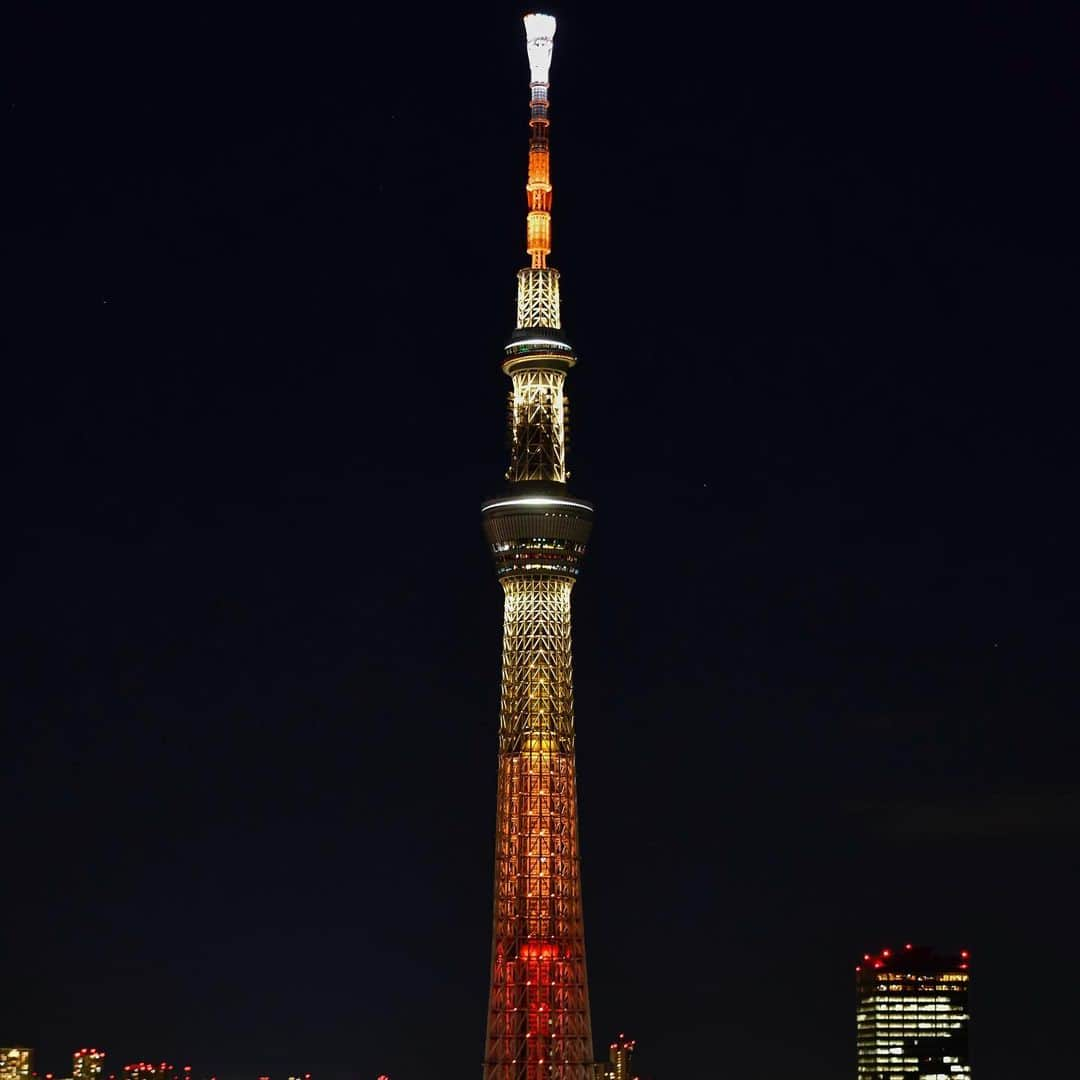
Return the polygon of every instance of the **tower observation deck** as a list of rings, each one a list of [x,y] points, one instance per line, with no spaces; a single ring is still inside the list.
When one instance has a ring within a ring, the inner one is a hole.
[[[577,808],[571,649],[571,596],[592,524],[592,505],[568,493],[566,376],[577,360],[561,329],[558,271],[550,267],[552,190],[549,151],[549,73],[555,30],[555,18],[535,13],[524,17],[531,81],[526,237],[530,265],[518,271],[517,324],[503,354],[502,371],[512,380],[507,404],[511,446],[506,491],[483,504],[483,524],[504,596],[504,615],[495,856],[494,916],[490,994],[483,1071],[485,1080],[591,1080],[595,1077],[586,970]]]

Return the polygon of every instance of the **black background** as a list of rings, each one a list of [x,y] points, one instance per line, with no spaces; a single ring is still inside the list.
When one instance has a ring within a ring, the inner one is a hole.
[[[66,1076],[73,1047],[104,1045],[110,1070],[143,1056],[229,1077],[312,1069],[318,1080],[478,1076],[486,1011],[501,607],[477,512],[504,469],[501,346],[513,324],[514,272],[523,262],[528,79],[518,10],[511,6],[204,9],[153,5],[35,11],[14,30],[9,116],[13,271],[4,418],[13,443],[5,499],[15,554],[7,563],[3,774],[5,992],[0,1041],[37,1047],[37,1068]],[[966,3],[930,7],[561,8],[552,82],[555,265],[563,272],[564,322],[582,360],[572,376],[574,490],[599,508],[593,543],[574,605],[586,913],[595,1036],[635,1035],[644,1074],[834,1077],[854,1073],[853,968],[862,952],[912,940],[973,950],[975,1067],[981,1080],[1061,1067],[1076,998],[1065,972],[1077,903],[1075,461],[1080,16],[1047,5]]]

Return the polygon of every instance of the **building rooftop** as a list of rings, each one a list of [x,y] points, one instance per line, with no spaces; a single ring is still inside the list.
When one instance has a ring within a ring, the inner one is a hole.
[[[875,954],[865,953],[856,968],[857,972],[879,970],[906,973],[929,973],[947,971],[969,970],[970,952],[965,949],[954,952],[940,952],[932,947],[907,943],[898,948],[886,948]]]

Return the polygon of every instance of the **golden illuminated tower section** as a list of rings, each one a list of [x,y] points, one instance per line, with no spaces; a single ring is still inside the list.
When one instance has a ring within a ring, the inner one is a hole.
[[[563,384],[576,359],[561,330],[557,271],[547,266],[551,232],[551,195],[548,141],[548,79],[556,19],[538,14],[525,16],[531,86],[526,245],[531,265],[518,272],[517,326],[506,349],[502,369],[512,382],[509,396],[510,458],[506,493],[483,504],[483,522],[505,598],[496,834],[494,919],[490,995],[484,1063],[484,1080],[592,1080],[595,1076],[586,973],[577,810],[571,651],[571,595],[591,526],[592,506],[566,492],[567,402]]]

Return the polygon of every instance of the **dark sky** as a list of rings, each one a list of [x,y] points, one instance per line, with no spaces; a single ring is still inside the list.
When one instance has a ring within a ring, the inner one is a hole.
[[[2,768],[4,987],[0,1042],[35,1045],[41,1070],[67,1071],[71,1048],[94,1043],[121,1060],[167,1057],[228,1078],[308,1068],[321,1080],[479,1076],[488,981],[501,603],[477,512],[505,468],[501,347],[513,324],[514,273],[523,262],[528,79],[518,8],[144,6],[35,10],[13,29],[8,111],[11,244],[5,414],[9,453]],[[561,8],[553,72],[554,264],[563,272],[564,322],[582,360],[572,375],[574,491],[597,503],[595,537],[575,599],[575,656],[587,936],[596,1042],[631,1033],[645,1075],[833,1078],[854,1073],[853,967],[861,952],[911,940],[973,950],[978,1080],[1030,1074],[1061,1063],[1078,996],[1062,975],[1079,904],[1076,557],[1080,16],[1046,4],[857,5],[852,7]]]

